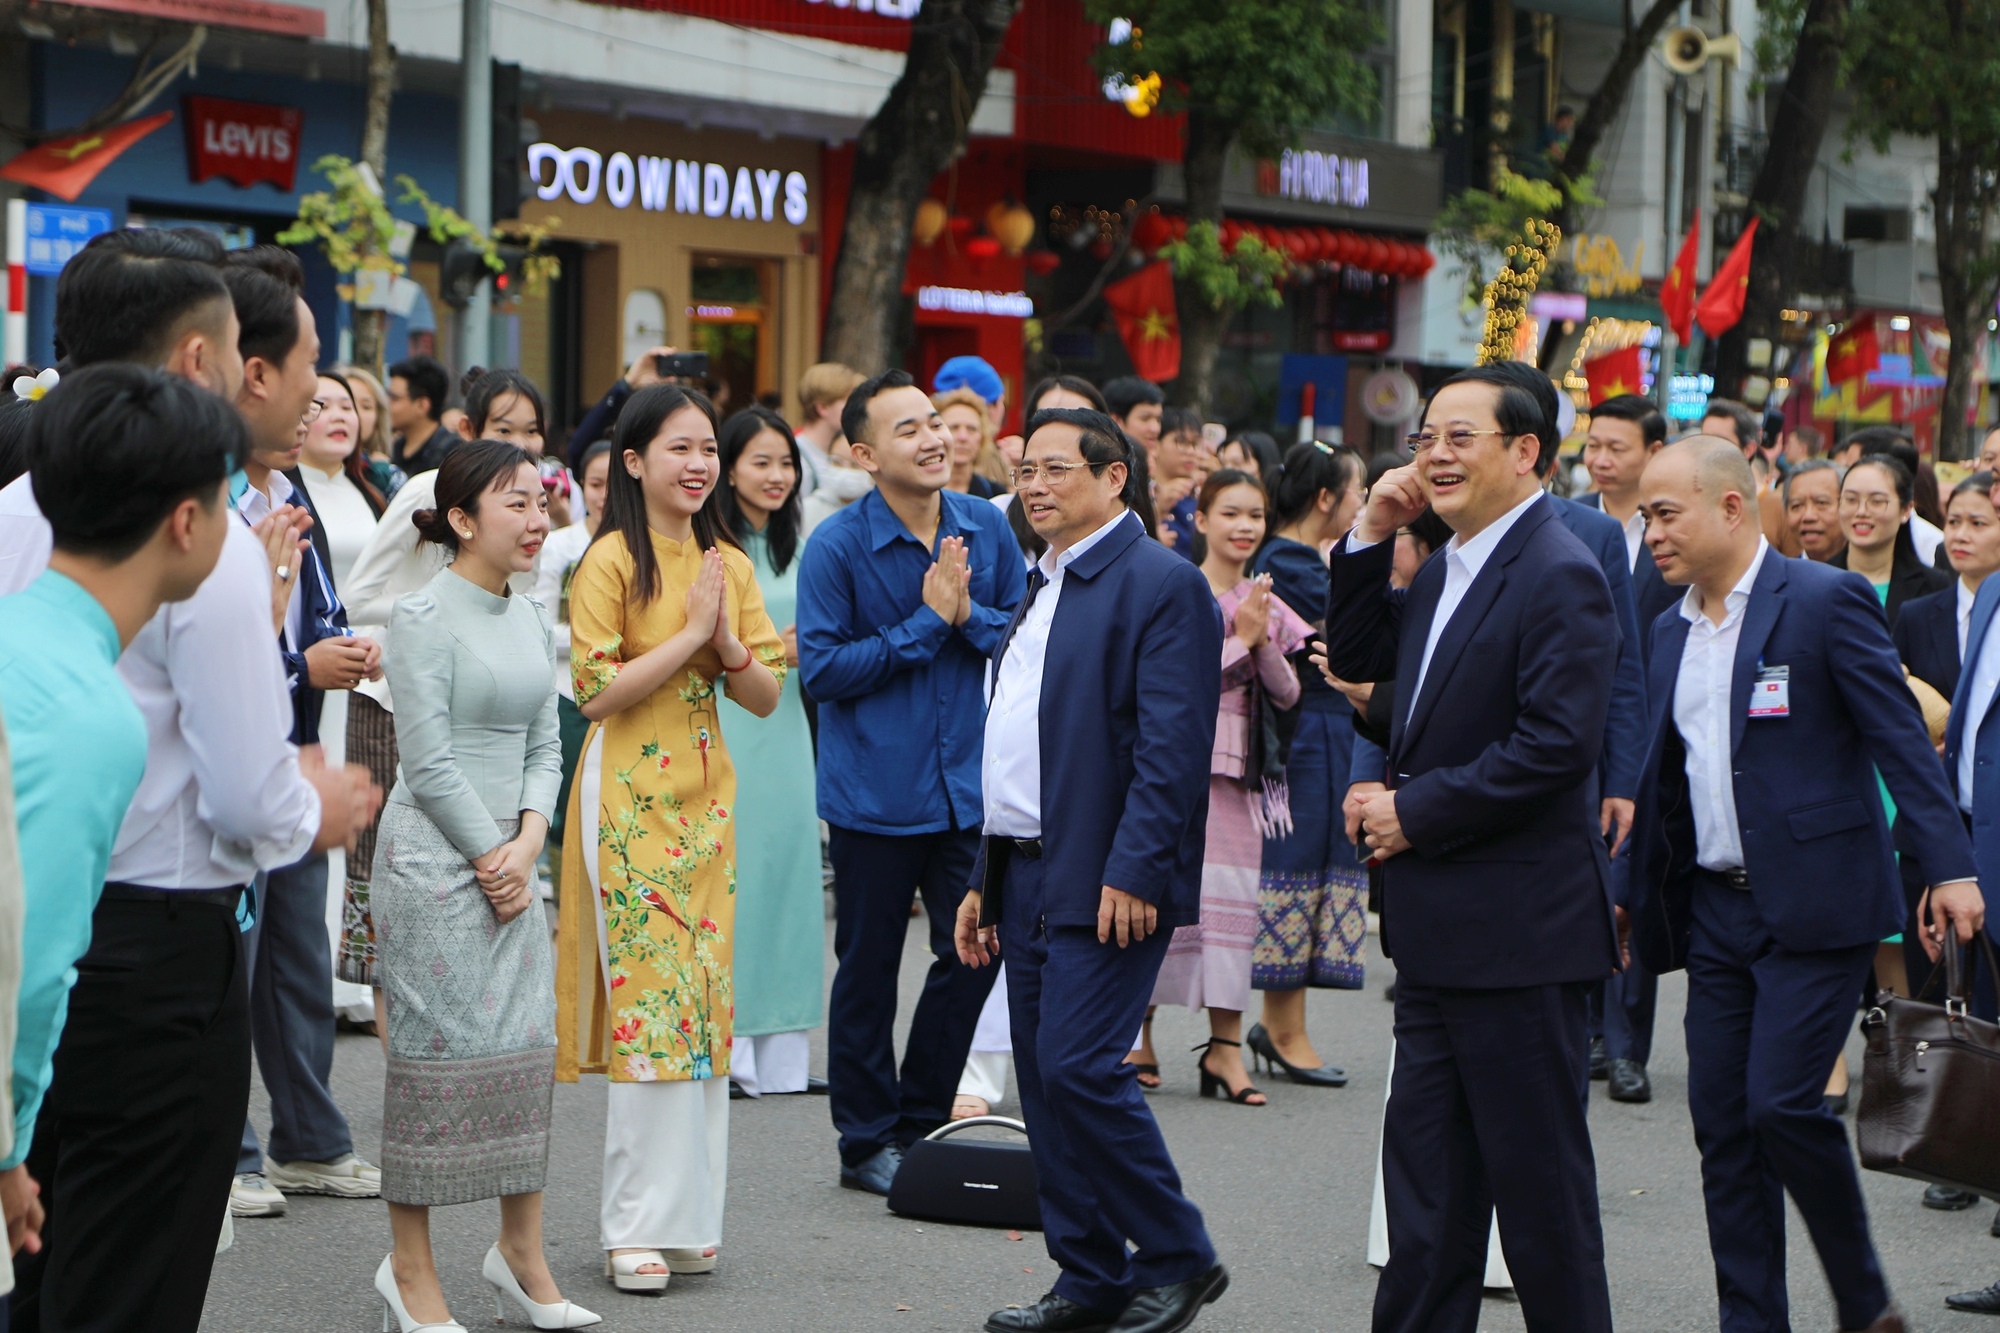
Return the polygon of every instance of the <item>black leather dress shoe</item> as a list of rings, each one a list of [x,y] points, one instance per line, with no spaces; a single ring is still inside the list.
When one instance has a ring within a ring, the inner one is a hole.
[[[1117,1317],[1116,1312],[1083,1307],[1051,1291],[1030,1306],[1006,1308],[993,1313],[983,1326],[988,1333],[1105,1333]]]
[[[809,1095],[817,1095],[824,1096],[829,1094],[829,1084],[825,1079],[815,1076],[809,1076],[805,1092]]]
[[[1958,1311],[2000,1316],[2000,1281],[1982,1290],[1964,1292],[1948,1296],[1945,1302],[1948,1308]]]
[[[1589,1050],[1589,1078],[1594,1081],[1600,1081],[1608,1078],[1609,1059],[1604,1038],[1598,1037],[1591,1040]]]
[[[1608,1062],[1608,1095],[1611,1100],[1627,1103],[1649,1103],[1652,1095],[1649,1078],[1643,1064],[1630,1059],[1614,1058]]]
[[[1921,1201],[1925,1208],[1943,1211],[1957,1211],[1971,1208],[1980,1201],[1977,1194],[1938,1184],[1932,1184],[1925,1191]]]
[[[1191,1280],[1156,1288],[1140,1289],[1110,1329],[1112,1333],[1179,1333],[1193,1323],[1203,1307],[1219,1298],[1227,1288],[1229,1280],[1225,1267],[1218,1261],[1208,1270]]]
[[[731,1079],[729,1083],[729,1100],[744,1100],[750,1098],[750,1094],[735,1080]]]

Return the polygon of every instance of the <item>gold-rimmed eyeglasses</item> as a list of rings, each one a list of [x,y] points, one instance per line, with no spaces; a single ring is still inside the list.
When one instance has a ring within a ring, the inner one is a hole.
[[[1493,435],[1511,438],[1512,433],[1500,429],[1482,430],[1470,430],[1460,429],[1446,433],[1424,432],[1406,436],[1406,443],[1411,449],[1414,456],[1420,456],[1441,442],[1447,443],[1455,450],[1468,449],[1477,437]]]
[[[1025,463],[1013,469],[1013,479],[1017,489],[1033,483],[1038,477],[1044,477],[1051,486],[1059,485],[1073,473],[1105,465],[1086,463],[1047,462],[1042,464]]]

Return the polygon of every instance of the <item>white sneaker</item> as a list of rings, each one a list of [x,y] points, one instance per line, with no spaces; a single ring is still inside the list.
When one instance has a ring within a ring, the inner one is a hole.
[[[280,1190],[274,1187],[262,1172],[236,1174],[231,1190],[229,1208],[232,1215],[241,1217],[280,1216],[286,1212],[286,1198]]]
[[[323,1163],[304,1161],[268,1164],[268,1174],[271,1184],[292,1192],[355,1198],[378,1197],[381,1189],[381,1170],[351,1152],[331,1162]]]

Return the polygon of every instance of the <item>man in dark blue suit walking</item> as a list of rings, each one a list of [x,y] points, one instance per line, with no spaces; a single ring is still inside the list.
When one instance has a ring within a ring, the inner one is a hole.
[[[1029,522],[1049,546],[998,649],[983,752],[984,836],[973,885],[960,907],[956,937],[961,959],[974,968],[992,962],[996,931],[1005,948],[1016,1072],[1034,1157],[1047,1250],[1062,1270],[1053,1290],[1031,1306],[998,1311],[986,1322],[988,1333],[1178,1333],[1228,1286],[1198,1210],[1189,1202],[1125,1053],[1140,1025],[1174,927],[1198,921],[1209,776],[1220,690],[1223,619],[1199,568],[1146,537],[1131,505],[1131,443],[1104,413],[1064,408],[1031,418],[1016,491]]]
[[[1357,526],[1332,553],[1327,665],[1342,680],[1397,681],[1386,790],[1362,803],[1362,827],[1382,867],[1397,967],[1396,1060],[1382,1146],[1391,1256],[1378,1284],[1373,1321],[1377,1333],[1470,1333],[1477,1325],[1489,1222],[1497,1208],[1502,1247],[1529,1327],[1559,1333],[1606,1333],[1611,1327],[1594,1164],[1585,1117],[1587,994],[1613,971],[1617,954],[1598,774],[1621,634],[1603,572],[1540,489],[1539,454],[1556,442],[1555,388],[1530,366],[1492,365],[1465,372],[1441,385],[1427,407],[1414,462],[1379,479]],[[1389,587],[1394,533],[1428,504],[1454,529],[1455,537],[1403,593]]]
[[[1698,1142],[1723,1333],[1788,1333],[1784,1194],[1789,1192],[1804,1217],[1833,1293],[1841,1330],[1903,1331],[1870,1238],[1857,1173],[1842,1122],[1823,1107],[1823,1080],[1851,1030],[1856,999],[1880,940],[1902,928],[1906,914],[1883,804],[1875,788],[1879,771],[1931,877],[1928,916],[1969,940],[1983,914],[1970,847],[1870,586],[1845,570],[1781,556],[1760,536],[1754,477],[1733,441],[1699,436],[1668,447],[1649,466],[1643,482],[1648,544],[1669,583],[1693,586],[1655,625],[1649,682],[1656,705],[1634,840],[1630,907],[1636,950],[1654,972],[1688,969],[1689,1106]]]

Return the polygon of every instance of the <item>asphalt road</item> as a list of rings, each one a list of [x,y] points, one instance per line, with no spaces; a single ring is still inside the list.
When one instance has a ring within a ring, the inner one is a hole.
[[[711,1276],[676,1277],[661,1298],[618,1295],[602,1277],[597,1227],[605,1083],[557,1085],[547,1204],[548,1258],[565,1295],[605,1315],[604,1330],[860,1332],[975,1331],[991,1309],[1040,1296],[1056,1272],[1035,1233],[1011,1242],[1004,1232],[907,1221],[889,1214],[878,1197],[838,1188],[838,1161],[824,1099],[797,1095],[731,1104],[731,1178],[721,1264]],[[1209,1333],[1366,1330],[1376,1277],[1365,1261],[1367,1220],[1390,1036],[1389,966],[1371,960],[1366,992],[1313,991],[1309,1019],[1320,1051],[1352,1075],[1345,1090],[1320,1090],[1262,1079],[1272,1103],[1258,1110],[1197,1098],[1191,1046],[1206,1033],[1200,1016],[1166,1008],[1155,1023],[1167,1086],[1150,1101],[1233,1279],[1231,1289],[1196,1325]],[[1694,1145],[1686,1111],[1681,982],[1664,983],[1651,1105],[1610,1104],[1595,1084],[1591,1111],[1612,1295],[1619,1329],[1681,1333],[1718,1327]],[[379,1329],[382,1310],[370,1280],[390,1241],[381,1203],[299,1197],[284,1218],[239,1221],[234,1249],[218,1257],[202,1329],[222,1333],[314,1333]],[[1950,1215],[1921,1209],[1915,1182],[1868,1174],[1864,1180],[1882,1259],[1913,1330],[1984,1329],[1980,1319],[1946,1311],[1942,1296],[2000,1278],[2000,1241],[1988,1237],[1992,1205]],[[478,1264],[497,1231],[497,1206],[484,1203],[437,1210],[432,1222],[447,1295],[467,1328],[491,1327],[492,1307]],[[382,1060],[372,1038],[341,1037],[334,1080],[363,1154],[373,1159],[380,1140]],[[1802,1330],[1836,1327],[1824,1283],[1796,1212],[1790,1229],[1793,1324]],[[1507,1297],[1488,1297],[1479,1324],[1484,1333],[1523,1329],[1519,1308]],[[903,974],[904,1021],[927,958],[922,931],[913,924]],[[253,1117],[269,1123],[261,1083],[253,1091]],[[823,1033],[814,1033],[815,1068],[823,1068]],[[1858,1075],[1859,1038],[1849,1053]]]

